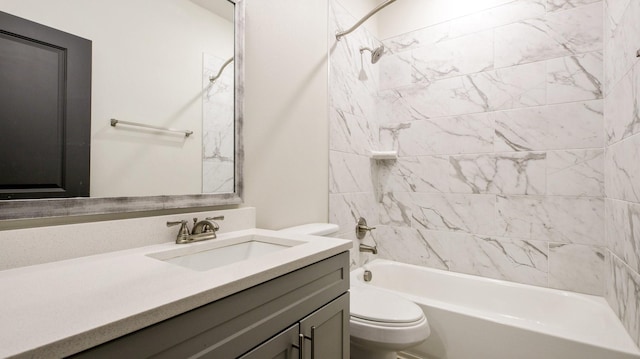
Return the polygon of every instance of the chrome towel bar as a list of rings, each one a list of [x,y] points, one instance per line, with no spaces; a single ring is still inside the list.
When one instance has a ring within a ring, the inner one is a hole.
[[[113,128],[118,124],[141,127],[146,128],[163,131],[169,132],[182,133],[187,137],[193,134],[193,131],[185,130],[180,130],[171,128],[161,127],[150,125],[133,122],[119,120],[115,119],[111,119],[110,124]]]

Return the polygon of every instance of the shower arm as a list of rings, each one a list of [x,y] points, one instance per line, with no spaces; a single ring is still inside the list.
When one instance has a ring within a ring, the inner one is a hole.
[[[339,31],[336,35],[336,40],[340,40],[340,38],[354,31],[355,30],[367,20],[376,13],[385,7],[396,1],[397,0],[388,0],[383,3],[379,5],[368,13],[363,18],[350,28],[347,30],[340,32]]]
[[[214,76],[210,76],[209,81],[210,79],[210,83],[214,83],[221,75],[223,71],[234,59],[234,57],[232,57],[226,61],[221,67],[218,73]]]

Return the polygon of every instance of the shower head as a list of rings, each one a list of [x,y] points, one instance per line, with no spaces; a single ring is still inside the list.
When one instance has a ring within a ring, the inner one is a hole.
[[[371,48],[364,47],[360,49],[360,53],[362,54],[365,50],[371,52],[371,63],[374,64],[378,62],[384,53],[384,46],[382,45],[374,49],[369,49]]]

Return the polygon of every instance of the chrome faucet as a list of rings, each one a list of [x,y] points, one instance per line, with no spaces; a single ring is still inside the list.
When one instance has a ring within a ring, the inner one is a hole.
[[[221,228],[215,221],[218,220],[224,220],[224,216],[217,216],[215,217],[209,217],[198,222],[198,218],[193,218],[193,227],[191,231],[189,230],[188,221],[184,220],[178,221],[169,221],[166,223],[167,227],[178,225],[180,225],[180,228],[176,238],[176,244],[189,243],[217,238],[216,232]]]
[[[364,244],[359,244],[359,251],[362,252],[369,252],[375,255],[376,254],[378,253],[377,247],[376,245],[372,246]]]
[[[365,237],[366,233],[376,229],[376,227],[369,227],[365,218],[360,217],[357,222],[355,229],[357,239],[361,240]],[[378,253],[377,248],[377,244],[372,246],[360,243],[359,246],[359,252],[369,252],[375,255]]]

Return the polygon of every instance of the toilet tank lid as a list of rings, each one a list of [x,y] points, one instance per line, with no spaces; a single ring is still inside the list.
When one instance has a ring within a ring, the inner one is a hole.
[[[289,233],[302,234],[314,235],[323,236],[333,234],[338,232],[339,226],[335,224],[327,223],[311,223],[282,229],[281,230]]]

